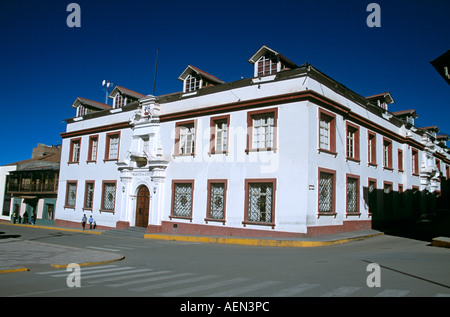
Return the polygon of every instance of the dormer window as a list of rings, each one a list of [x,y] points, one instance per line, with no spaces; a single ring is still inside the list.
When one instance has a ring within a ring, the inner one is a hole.
[[[121,94],[117,94],[115,98],[114,99],[114,108],[122,108],[125,104],[125,99]]]
[[[73,108],[76,108],[76,116],[78,117],[82,117],[88,114],[99,111],[106,110],[112,108],[109,105],[98,102],[83,98],[79,97],[78,97],[72,105]]]
[[[269,75],[274,74],[277,72],[277,57],[272,54],[266,54],[259,59],[257,63],[257,76],[260,77]]]
[[[188,76],[187,77],[185,80],[185,87],[184,91],[187,92],[195,91],[199,89],[200,87],[201,78],[198,76],[192,75],[192,74]]]
[[[216,77],[201,70],[193,66],[189,65],[185,70],[179,77],[178,80],[183,81],[183,93],[187,93],[194,92],[198,90],[207,86],[221,84],[225,82]]]
[[[141,98],[145,98],[146,96],[144,95],[131,90],[120,86],[116,86],[111,93],[110,92],[109,98],[113,99],[113,108],[116,109],[121,108],[127,105],[140,99]]]
[[[277,74],[276,73],[286,69],[293,69],[298,67],[297,65],[279,53],[271,49],[264,45],[250,58],[249,62],[254,64],[254,77],[260,77]]]
[[[388,111],[388,105],[394,103],[394,101],[390,93],[388,92],[384,92],[386,93],[383,93],[375,95],[368,97],[366,97],[367,100],[374,105],[386,111]]]

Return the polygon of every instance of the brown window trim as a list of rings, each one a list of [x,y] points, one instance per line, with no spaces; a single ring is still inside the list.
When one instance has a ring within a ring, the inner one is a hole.
[[[345,148],[346,155],[346,159],[352,161],[360,163],[360,127],[352,123],[348,122],[346,122],[346,150]],[[354,150],[354,154],[353,156],[349,156],[347,144],[348,133],[349,129],[352,129],[354,133],[354,147],[353,152]]]
[[[413,148],[411,148],[411,157],[412,171],[412,175],[415,176],[419,176],[419,170],[420,166],[419,161],[419,152],[417,149]],[[414,164],[413,166],[413,157],[415,157]]]
[[[398,167],[398,171],[400,172],[404,172],[404,168],[403,155],[403,151],[402,149],[398,149],[397,153]]]
[[[317,185],[318,190],[317,203],[317,219],[321,216],[332,216],[336,217],[337,214],[336,209],[336,171],[334,170],[319,167],[318,170],[318,178],[317,182],[318,186]],[[332,196],[333,194],[332,201],[332,208],[331,212],[320,212],[320,174],[322,173],[333,174],[333,181]]]
[[[356,212],[348,212],[346,208],[346,217],[349,216],[356,216],[360,217],[361,216],[360,205],[360,176],[355,174],[351,174],[347,173],[346,176],[346,191],[348,187],[348,180],[351,179],[356,179],[357,183],[357,189],[356,195],[357,203]],[[347,208],[347,196],[346,194],[346,206]]]
[[[222,116],[212,117],[210,120],[210,150],[209,155],[216,154],[228,154],[229,148],[229,133],[230,119],[230,115],[224,115]],[[224,151],[216,151],[215,147],[216,127],[216,123],[219,121],[226,121],[227,129],[227,135],[226,140],[227,138],[226,150]]]
[[[383,137],[383,144],[382,148],[383,152],[383,169],[393,171],[393,141],[387,138]],[[384,158],[385,152],[384,154],[385,144],[389,144],[387,145],[388,153],[388,160],[389,161],[385,162],[385,156]]]
[[[121,131],[117,131],[115,132],[111,132],[106,134],[105,152],[104,161],[103,159],[104,162],[111,161],[118,161],[120,156],[120,147]],[[118,143],[117,158],[113,159],[109,158],[110,152],[110,140],[112,136],[117,136],[118,138]]]
[[[96,163],[97,161],[99,149],[99,136],[98,134],[96,135],[89,136],[89,143],[88,154],[86,162],[89,163]],[[95,138],[97,139],[97,151],[96,155],[95,160],[91,159],[92,153],[92,143]]]
[[[368,178],[367,186],[368,190],[368,194],[370,195],[369,189],[370,183],[374,183],[374,191],[376,196],[378,195],[377,190],[377,179],[368,177],[370,178]],[[373,214],[374,213],[370,212],[370,207],[368,202],[367,205],[369,209],[368,210],[368,216],[372,216]],[[377,209],[378,207],[378,201],[376,207]],[[377,202],[377,199],[376,200]]]
[[[101,203],[99,211],[102,212],[108,212],[114,214],[115,214],[116,205],[117,199],[117,181],[115,180],[106,180],[102,181]],[[104,204],[104,198],[105,188],[105,184],[114,184],[115,186],[114,205],[114,209],[112,210],[105,209],[103,208]]]
[[[278,108],[269,108],[271,109],[256,110],[247,112],[247,146],[245,150],[246,155],[250,152],[259,152],[272,151],[276,154],[277,148],[277,134],[278,136],[277,130],[278,112]],[[273,139],[273,147],[259,148],[253,148],[253,117],[259,115],[269,114],[273,113],[274,118]]]
[[[178,121],[175,125],[175,138],[174,157],[181,156],[190,156],[195,157],[196,153],[197,141],[196,143],[197,137],[197,119],[192,119],[194,120],[190,120],[179,122]],[[180,138],[181,140],[180,131],[180,126],[190,125],[193,124],[194,128],[193,152],[184,154],[180,153]]]
[[[67,180],[66,183],[66,188],[65,199],[64,206],[62,207],[69,209],[76,209],[76,203],[78,187],[78,181],[76,180]],[[75,192],[75,199],[74,206],[71,206],[67,205],[68,196],[69,192],[69,185],[70,183],[74,183],[76,187]]]
[[[68,164],[79,164],[80,162],[81,146],[81,142],[82,138],[81,137],[79,138],[75,138],[70,140],[70,149],[69,153]],[[79,144],[79,150],[78,161],[73,161],[73,155],[74,143],[75,143],[78,142]]]
[[[193,216],[194,193],[194,188],[195,180],[191,179],[187,180],[172,180],[172,187],[171,208],[171,212],[168,219],[172,220],[173,218],[180,219],[186,219],[191,221],[189,222],[192,222]],[[191,213],[190,217],[186,217],[174,215],[175,191],[175,185],[177,184],[191,184]]]
[[[85,183],[85,190],[84,199],[83,208],[81,209],[91,211],[93,210],[94,196],[94,194],[93,193],[92,199],[92,207],[90,208],[86,207],[87,197],[87,185],[91,183],[93,184],[93,192],[95,191],[95,181],[93,180],[86,180]]]
[[[207,181],[207,207],[205,221],[207,224],[209,221],[214,222],[220,222],[224,224],[225,226],[226,218],[226,207],[227,191],[227,187],[228,183],[227,179],[211,179]],[[211,184],[224,184],[224,193],[223,210],[224,208],[223,215],[223,219],[218,219],[210,218],[210,208],[211,200],[210,202],[211,194]]]
[[[245,179],[245,198],[244,215],[244,219],[242,222],[243,226],[246,227],[246,225],[252,225],[271,226],[275,230],[275,212],[276,188],[277,178],[265,178],[263,179]],[[272,207],[271,222],[257,222],[249,221],[248,218],[249,191],[249,185],[253,183],[272,183]]]
[[[337,154],[336,147],[336,114],[330,112],[319,107],[318,110],[319,114],[318,115],[318,152],[321,153],[326,153],[334,155],[336,157],[338,153]],[[330,123],[329,132],[329,149],[321,148],[320,139],[320,124],[322,117],[323,116],[328,118]]]
[[[376,133],[369,131],[368,132],[368,138],[367,136],[368,144],[367,152],[368,156],[368,165],[371,166],[377,167],[378,166],[377,161],[377,150]],[[369,148],[373,149],[372,150],[372,153],[369,152]]]

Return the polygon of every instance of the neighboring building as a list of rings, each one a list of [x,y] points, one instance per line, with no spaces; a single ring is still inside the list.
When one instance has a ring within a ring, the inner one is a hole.
[[[450,83],[450,50],[447,50],[446,52],[434,60],[430,62],[432,65],[436,70],[444,79],[449,85]]]
[[[5,195],[2,200],[3,204],[2,219],[14,221],[14,214],[17,214],[17,220],[21,223],[31,223],[32,220],[37,224],[53,224],[56,206],[61,150],[60,146],[47,146],[43,144],[39,144],[33,151],[32,158],[7,165],[1,168],[9,172],[0,179],[5,180]]]
[[[178,79],[183,82],[183,91],[162,96],[142,95],[118,86],[111,94],[113,105],[99,104],[88,113],[81,110],[90,106],[79,97],[73,105],[77,110],[77,116],[66,120],[68,129],[62,135],[63,140],[55,224],[78,227],[83,214],[92,215],[100,228],[146,227],[148,232],[155,232],[247,236],[307,236],[371,228],[374,221],[418,218],[434,212],[422,203],[430,199],[435,205],[435,197],[441,190],[439,176],[449,177],[450,156],[445,139],[436,136],[436,129],[419,129],[414,125],[415,111],[394,114],[387,108],[394,101],[389,92],[364,98],[308,64],[298,66],[274,50],[264,46],[248,61],[254,65],[254,77],[226,83],[214,76],[189,65]]]

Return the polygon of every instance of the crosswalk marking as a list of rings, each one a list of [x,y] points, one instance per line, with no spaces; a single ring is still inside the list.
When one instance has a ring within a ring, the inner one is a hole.
[[[119,275],[123,275],[123,272],[117,272],[114,277],[98,278],[101,277],[110,276],[115,273],[107,274],[102,274],[102,276],[98,276],[92,277],[95,279],[87,282],[92,284],[99,283],[100,283],[116,281],[126,279],[145,277],[149,276],[154,274],[152,269],[140,269],[138,270],[134,270],[131,272],[127,272],[127,274],[123,276],[116,276]]]
[[[386,289],[374,296],[377,297],[402,297],[408,294],[410,292],[407,290],[400,290],[390,289]]]
[[[322,297],[340,297],[347,296],[361,289],[361,287],[355,287],[347,286],[343,286],[326,293],[321,296]]]
[[[82,269],[83,272],[87,271],[98,270],[106,268],[111,268],[118,267],[118,265],[106,265],[102,266],[84,267]],[[36,274],[43,275],[47,275],[56,274],[67,270],[51,270],[53,271],[37,272],[36,273]]]
[[[105,269],[97,271],[85,271],[81,270],[81,275],[82,277],[87,275],[96,274],[102,272],[120,271],[134,269],[131,267],[116,267],[118,268],[113,268]],[[64,273],[52,275],[54,277],[62,277],[66,276],[72,272],[66,272]]]
[[[202,281],[218,277],[217,275],[204,275],[206,276],[201,276],[192,278],[184,279],[156,284],[154,284],[147,286],[136,288],[129,289],[132,291],[135,291],[140,292],[159,289],[167,287],[176,286],[178,286],[184,284]]]
[[[248,293],[265,293],[261,296],[282,297],[302,296],[301,294],[315,288],[320,288],[321,284],[308,283],[290,284],[280,281],[267,280],[263,281],[253,281],[248,278],[241,277],[225,279],[225,276],[185,272],[179,273],[163,270],[156,270],[149,268],[140,268],[128,266],[122,266],[110,264],[92,267],[81,267],[81,275],[84,279],[83,285],[95,286],[102,282],[104,287],[123,287],[130,291],[137,292],[150,292],[155,295],[162,296],[202,296],[223,297],[244,296]],[[325,292],[320,297],[338,297],[351,296],[364,287],[342,286]],[[393,289],[383,289],[373,296],[378,297],[403,297],[409,294],[411,290]],[[57,278],[66,277],[72,272],[63,269],[34,273],[43,276],[48,276]],[[449,293],[438,293],[430,295],[437,297],[450,297]],[[282,289],[279,285],[284,285]]]
[[[311,289],[319,286],[319,284],[300,283],[302,284],[297,285],[287,288],[283,289],[269,295],[267,296],[272,297],[287,297],[294,296]]]
[[[195,273],[180,273],[178,274],[174,274],[167,276],[154,277],[152,278],[147,279],[130,281],[121,283],[111,284],[110,284],[106,286],[113,287],[120,287],[135,284],[143,283],[147,283],[166,279],[171,279],[184,276],[192,275]],[[169,271],[156,271],[158,272],[153,272],[154,275],[164,274],[168,273],[172,273]]]
[[[269,280],[270,281],[265,281],[248,285],[243,287],[233,289],[221,292],[208,295],[208,297],[228,297],[235,296],[254,291],[271,286],[282,282],[275,281],[271,281]]]
[[[235,278],[229,280],[214,282],[212,283],[195,286],[183,289],[178,289],[173,291],[167,292],[161,294],[159,295],[172,297],[177,296],[194,293],[195,292],[208,290],[237,283],[240,283],[249,280],[246,278]]]
[[[119,249],[104,248],[102,247],[88,246],[85,248],[91,249],[104,251],[115,252],[122,251]]]

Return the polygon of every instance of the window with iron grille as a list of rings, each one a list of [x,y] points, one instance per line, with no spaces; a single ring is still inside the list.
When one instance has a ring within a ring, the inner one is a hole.
[[[321,171],[319,174],[319,213],[334,213],[334,188],[335,184],[334,175],[335,174]]]
[[[358,178],[348,177],[347,178],[347,203],[346,212],[349,213],[357,213],[359,212],[358,208],[359,190],[358,186],[359,182]]]
[[[70,207],[74,208],[75,206],[76,200],[77,182],[67,182],[66,196],[66,200],[65,207]]]
[[[273,221],[272,215],[273,215],[273,183],[249,183],[248,190],[248,208],[247,221],[251,222],[262,223],[272,223]]]
[[[225,183],[211,183],[209,188],[210,192],[209,199],[209,217],[207,218],[218,220],[224,220],[225,192]]]
[[[192,218],[192,209],[193,187],[193,183],[174,183],[173,205],[173,209],[172,216],[179,217]]]
[[[94,182],[88,182],[87,180],[85,190],[85,196],[84,209],[91,209],[93,208],[93,204],[94,186]]]
[[[103,192],[102,199],[103,197],[102,206],[102,210],[107,211],[114,211],[115,207],[116,186],[116,182],[104,182],[103,185]]]

